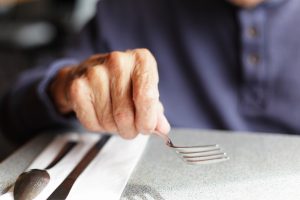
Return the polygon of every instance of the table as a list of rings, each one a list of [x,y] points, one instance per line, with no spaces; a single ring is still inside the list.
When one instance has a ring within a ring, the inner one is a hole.
[[[180,160],[175,153],[165,146],[161,139],[157,137],[151,137],[141,159],[135,169],[124,191],[121,199],[153,199],[157,200],[162,199],[170,200],[183,199],[228,199],[232,200],[237,199],[258,199],[271,200],[283,199],[296,200],[300,199],[300,157],[298,153],[300,145],[300,137],[288,135],[256,133],[236,132],[212,131],[185,129],[177,129],[172,131],[170,135],[175,144],[207,144],[218,143],[223,147],[230,157],[229,161],[216,164],[193,166],[195,165],[187,165]],[[32,141],[10,157],[0,165],[0,189],[3,189],[16,178],[17,174],[21,172],[42,149],[50,141],[52,136],[46,135],[42,135]]]

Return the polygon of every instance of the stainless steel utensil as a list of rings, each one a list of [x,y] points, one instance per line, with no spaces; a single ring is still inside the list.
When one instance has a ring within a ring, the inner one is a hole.
[[[193,146],[180,146],[174,145],[170,138],[167,135],[163,134],[157,132],[156,134],[162,138],[165,142],[166,145],[174,150],[180,157],[185,163],[190,164],[197,165],[202,164],[206,164],[220,162],[228,160],[229,158],[226,153],[222,151],[218,144],[207,145]]]
[[[77,179],[80,175],[85,169],[93,160],[108,141],[111,137],[111,135],[103,135],[99,140],[94,146],[90,148],[90,149],[76,166],[72,171],[65,179],[56,189],[48,198],[48,200],[55,200],[66,199],[68,195],[71,190],[73,185]]]
[[[53,167],[75,147],[77,143],[76,141],[68,141],[59,152],[52,162],[44,169],[31,169],[30,171],[22,173],[18,178],[14,186],[13,194],[15,200],[31,200],[35,198],[48,184],[50,180],[50,176],[48,172],[46,171]]]

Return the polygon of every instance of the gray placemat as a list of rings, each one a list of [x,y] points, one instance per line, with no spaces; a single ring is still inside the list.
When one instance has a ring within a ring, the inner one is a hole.
[[[298,153],[300,145],[300,137],[283,135],[252,134],[242,133],[237,133],[233,134],[226,132],[189,130],[175,130],[171,134],[175,144],[209,144],[218,143],[224,148],[230,157],[230,160],[222,163],[196,166],[187,165],[180,160],[174,152],[164,145],[160,138],[156,137],[152,137],[149,142],[146,150],[130,179],[126,188],[122,195],[122,199],[153,199],[158,200],[165,199],[170,200],[183,199],[187,200],[210,199],[215,200],[219,199],[226,200],[242,199],[251,200],[255,199],[272,200],[282,199],[295,200],[300,200],[300,157]]]
[[[183,130],[172,130],[171,137],[175,144],[207,144],[218,143],[223,147],[231,158],[230,160],[222,163],[198,166],[192,166],[184,164],[175,153],[166,147],[160,138],[154,136],[150,138],[149,142],[141,159],[135,169],[122,195],[122,199],[140,199],[159,200],[164,199],[168,200],[185,199],[218,199],[227,200],[242,199],[287,200],[300,200],[300,157],[298,153],[300,145],[300,137],[284,135],[278,135],[237,133],[213,131]],[[2,163],[0,165],[0,191],[2,191],[13,182],[17,177],[45,147],[55,135],[49,134],[40,136],[24,146]]]

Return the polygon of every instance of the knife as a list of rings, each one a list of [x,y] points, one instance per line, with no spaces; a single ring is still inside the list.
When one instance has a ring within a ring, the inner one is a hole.
[[[86,154],[83,158],[71,172],[66,178],[56,189],[48,198],[48,200],[62,200],[66,199],[70,191],[76,180],[85,169],[97,155],[111,137],[111,135],[104,135],[99,140]]]

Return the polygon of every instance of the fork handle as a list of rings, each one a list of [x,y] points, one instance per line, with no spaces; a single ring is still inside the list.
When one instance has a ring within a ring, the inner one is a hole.
[[[157,131],[153,132],[158,136],[162,138],[165,142],[165,144],[171,147],[173,146],[173,144],[171,140],[168,136],[168,135],[163,134]]]

